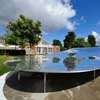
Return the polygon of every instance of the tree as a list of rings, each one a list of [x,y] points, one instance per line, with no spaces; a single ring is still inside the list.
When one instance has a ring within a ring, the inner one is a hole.
[[[69,33],[65,36],[64,43],[64,47],[67,48],[67,49],[72,48],[73,44],[75,40],[76,36],[74,32],[67,32]]]
[[[88,35],[88,41],[91,46],[91,47],[95,47],[96,45],[96,40],[94,36],[92,35]]]
[[[63,51],[64,50],[64,46],[63,48],[61,41],[59,40],[54,39],[52,45],[56,46],[60,46],[60,50]]]
[[[7,39],[6,37],[5,42],[7,44],[18,45],[18,38],[14,35],[16,34],[8,34],[6,35]]]
[[[9,37],[14,41],[14,38],[13,40],[12,36],[17,37],[15,38],[19,40],[15,40],[16,42],[16,44],[18,44],[22,46],[22,47],[26,44],[24,43],[29,43],[31,48],[32,44],[33,45],[37,44],[39,42],[41,35],[42,37],[41,32],[41,22],[39,21],[35,21],[35,22],[31,19],[24,17],[26,16],[20,15],[18,19],[14,22],[9,22],[7,26],[8,32],[11,34],[10,37],[9,34],[7,38],[10,39],[8,37]]]
[[[77,38],[74,42],[73,47],[91,47],[91,45],[87,42],[86,42],[84,38]]]
[[[55,45],[59,46],[62,46],[61,41],[59,40],[54,39],[53,42],[53,44],[51,44],[57,46]]]
[[[83,39],[85,38],[77,38],[74,43],[73,46],[74,47],[91,47],[91,45],[87,42]]]
[[[62,45],[60,40],[58,40],[54,39],[52,45],[56,46],[60,46],[60,50],[62,47]]]
[[[88,43],[90,42],[84,42],[84,47],[90,47],[92,46]]]
[[[84,47],[84,42],[85,42],[84,38],[77,38],[74,42],[73,47]]]

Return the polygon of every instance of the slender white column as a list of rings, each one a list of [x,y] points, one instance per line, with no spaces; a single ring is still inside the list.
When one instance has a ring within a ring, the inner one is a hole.
[[[47,53],[49,53],[48,48],[47,46]]]
[[[40,55],[42,51],[42,47],[40,47],[40,53],[39,53]]]
[[[53,51],[51,47],[51,49],[51,54]]]

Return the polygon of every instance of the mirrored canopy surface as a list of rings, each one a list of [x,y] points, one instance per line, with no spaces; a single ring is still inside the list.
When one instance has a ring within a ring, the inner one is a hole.
[[[81,48],[71,49],[66,51],[55,53],[50,54],[46,55],[42,55],[26,56],[18,56],[14,58],[16,59],[7,62],[7,65],[13,69],[13,70],[18,71],[24,71],[35,72],[39,72],[56,73],[68,73],[83,72],[90,71],[98,69],[100,69],[100,48],[98,47],[94,47],[96,48]]]

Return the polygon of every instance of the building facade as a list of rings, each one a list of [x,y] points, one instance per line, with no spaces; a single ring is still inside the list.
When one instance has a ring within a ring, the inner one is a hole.
[[[27,55],[32,54],[46,54],[55,52],[59,52],[60,50],[60,46],[54,46],[49,44],[44,40],[41,39],[38,44],[33,46],[32,45],[31,49],[29,43],[26,43],[26,44],[25,48],[24,48]],[[5,36],[0,36],[0,51],[1,49],[8,50],[21,50],[21,48],[17,45],[5,45]]]
[[[33,46],[32,47],[31,49],[28,43],[25,48],[26,52],[26,54],[46,54],[55,52],[59,52],[60,50],[60,46],[54,46],[49,44],[45,41],[44,40],[40,40],[38,44]]]

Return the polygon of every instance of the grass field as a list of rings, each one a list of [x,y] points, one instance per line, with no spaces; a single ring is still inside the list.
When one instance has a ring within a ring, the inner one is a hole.
[[[7,67],[4,63],[6,61],[13,58],[14,57],[8,56],[0,56],[0,76],[3,75],[3,74],[8,72],[11,71],[11,68]]]

